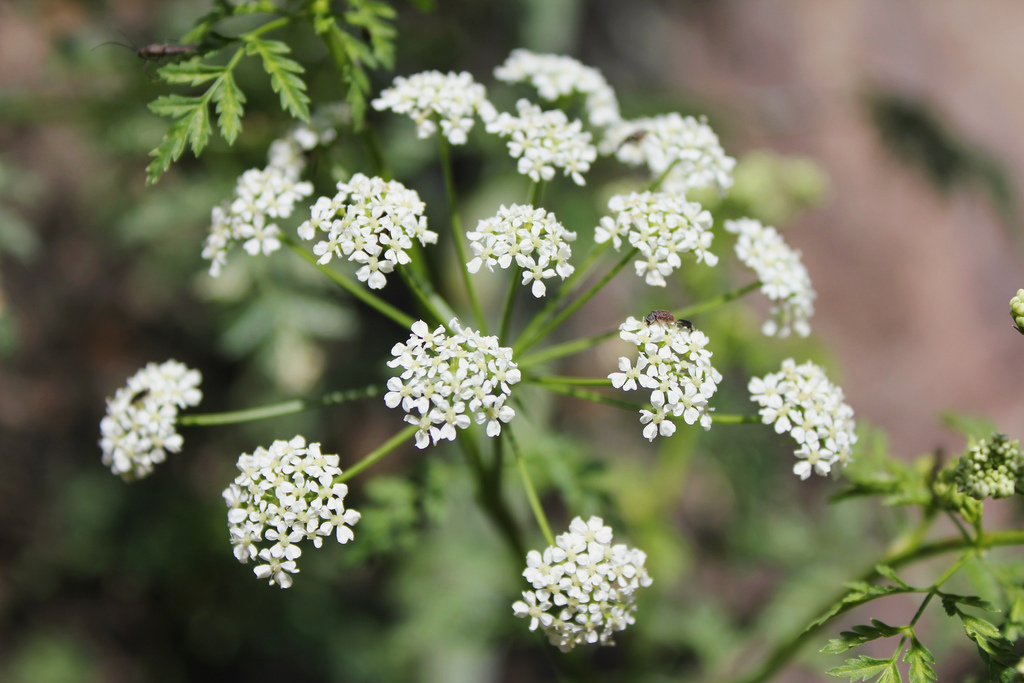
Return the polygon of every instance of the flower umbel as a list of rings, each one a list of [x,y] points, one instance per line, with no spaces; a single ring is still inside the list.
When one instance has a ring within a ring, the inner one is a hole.
[[[507,208],[503,204],[499,209],[497,216],[479,221],[476,231],[466,234],[476,257],[467,264],[468,271],[476,274],[482,265],[493,271],[493,266],[497,265],[504,269],[510,268],[513,260],[523,269],[523,285],[533,282],[532,291],[535,297],[546,296],[545,280],[557,275],[564,280],[572,274],[574,267],[567,261],[571,256],[569,242],[576,240],[576,233],[568,231],[556,220],[554,214],[528,205],[513,205]]]
[[[734,221],[725,221],[725,230],[739,235],[735,249],[739,258],[756,273],[762,284],[761,290],[774,304],[771,310],[772,318],[764,323],[762,330],[765,335],[785,338],[794,329],[798,335],[805,337],[811,333],[808,320],[814,313],[813,303],[816,296],[806,269],[802,263],[800,252],[788,246],[774,227],[764,227],[759,220],[745,218]]]
[[[497,67],[494,72],[496,79],[511,83],[528,81],[537,89],[540,96],[548,102],[577,93],[586,95],[586,107],[590,123],[595,126],[604,127],[621,121],[618,102],[615,94],[599,70],[582,64],[571,57],[549,54],[539,54],[520,48],[513,51],[503,64]]]
[[[634,193],[627,195],[615,195],[609,201],[609,209],[615,216],[604,216],[595,231],[595,243],[604,243],[610,239],[615,249],[620,250],[624,238],[643,255],[634,263],[638,277],[644,277],[648,285],[665,287],[668,282],[664,279],[682,264],[680,255],[693,251],[698,261],[714,267],[719,258],[709,250],[714,235],[711,230],[713,220],[711,214],[695,202],[687,202],[682,196],[663,192]]]
[[[591,143],[591,133],[582,131],[582,123],[578,120],[569,121],[565,113],[559,110],[546,111],[524,99],[517,101],[518,117],[503,112],[487,124],[487,132],[510,138],[508,148],[513,158],[519,158],[518,171],[536,182],[551,180],[554,176],[556,167],[563,169],[565,175],[570,176],[577,185],[586,185],[583,176],[597,156],[597,150]]]
[[[390,109],[396,113],[409,115],[417,125],[418,138],[429,138],[437,129],[435,118],[440,120],[442,132],[452,145],[461,145],[467,143],[467,136],[474,124],[474,114],[479,114],[484,121],[491,121],[496,114],[494,107],[487,99],[485,86],[475,82],[468,72],[443,74],[437,71],[428,71],[407,77],[397,76],[391,88],[385,89],[371,104],[377,110]]]
[[[711,187],[723,193],[733,185],[732,172],[737,160],[726,155],[717,136],[703,119],[672,113],[666,115],[625,121],[610,127],[601,146],[602,154],[615,154],[620,161],[632,165],[647,165],[652,179],[664,177],[661,187],[664,191],[684,194],[694,188]]]
[[[761,406],[760,413],[764,424],[774,424],[776,433],[789,432],[800,446],[794,453],[800,460],[792,470],[804,480],[813,472],[826,476],[835,465],[845,467],[851,459],[851,450],[857,439],[852,407],[845,403],[842,389],[829,381],[821,368],[809,361],[799,366],[791,359],[786,359],[779,372],[751,379],[748,385],[752,400]]]
[[[522,574],[535,589],[523,592],[524,600],[513,603],[515,616],[531,618],[530,630],[535,630],[539,625],[547,635],[551,644],[566,652],[583,643],[614,645],[613,634],[635,622],[635,593],[638,588],[650,586],[652,581],[645,568],[646,553],[622,544],[613,544],[613,531],[595,516],[586,521],[578,516],[572,521],[568,532],[557,537],[556,544],[540,552],[531,550],[527,556],[527,567]]]
[[[653,410],[640,410],[640,422],[645,425],[643,436],[652,441],[657,436],[671,436],[677,428],[671,418],[681,418],[688,424],[700,423],[705,430],[710,429],[712,418],[708,402],[716,391],[722,376],[711,364],[712,353],[705,348],[709,341],[708,337],[701,331],[680,326],[673,322],[656,321],[650,324],[630,317],[620,326],[620,337],[638,347],[638,359],[631,368],[629,358],[619,358],[619,371],[608,376],[614,387],[628,391],[637,389],[637,384],[650,391]]]
[[[237,463],[240,473],[222,495],[228,507],[228,525],[235,556],[241,563],[260,562],[253,570],[256,576],[284,588],[292,586],[292,575],[299,572],[296,562],[301,553],[298,543],[309,539],[317,549],[322,546],[324,537],[334,536],[342,545],[353,538],[352,526],[360,520],[360,513],[344,506],[348,488],[344,483],[334,483],[334,478],[342,473],[337,455],[322,455],[319,442],[307,444],[301,435],[288,441],[277,440],[267,449],[258,446],[252,455],[242,453]]]
[[[458,429],[466,429],[473,419],[479,424],[486,424],[486,433],[490,438],[500,434],[502,423],[508,423],[515,415],[514,408],[505,404],[511,392],[510,386],[520,381],[521,374],[512,358],[512,348],[500,347],[496,336],[485,336],[474,330],[461,327],[456,318],[449,323],[450,335],[440,326],[432,332],[424,321],[417,321],[407,342],[396,344],[391,351],[395,359],[388,362],[389,367],[404,369],[399,377],[392,377],[387,384],[386,405],[391,408],[401,407],[406,412],[405,421],[420,427],[416,435],[416,446],[421,449],[444,440],[454,440]]]
[[[1017,483],[1024,474],[1024,456],[1020,449],[1018,440],[1011,440],[1004,434],[994,433],[987,439],[980,439],[969,448],[965,454],[960,457],[953,475],[958,490],[977,500],[1007,498],[1015,493]]]
[[[412,239],[417,238],[421,245],[437,242],[438,234],[427,229],[423,203],[416,192],[396,181],[386,182],[378,177],[370,177],[357,173],[346,183],[338,183],[335,197],[320,197],[311,208],[311,218],[298,227],[299,236],[307,240],[315,239],[320,233],[327,233],[327,239],[316,243],[312,249],[320,258],[318,263],[327,264],[334,255],[362,264],[355,275],[372,289],[382,289],[386,284],[386,274],[392,272],[397,265],[409,263],[411,259],[406,251],[412,247]]]
[[[161,364],[150,363],[130,378],[126,387],[118,389],[113,398],[107,400],[107,414],[100,422],[102,462],[127,481],[141,478],[151,473],[155,465],[165,460],[167,452],[180,452],[184,439],[176,432],[175,423],[179,409],[198,405],[203,395],[198,388],[201,381],[200,372],[173,360],[169,360]]]

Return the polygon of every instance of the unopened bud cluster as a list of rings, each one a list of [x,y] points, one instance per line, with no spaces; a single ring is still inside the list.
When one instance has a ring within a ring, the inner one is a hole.
[[[407,250],[412,249],[414,237],[423,245],[437,242],[438,234],[428,229],[424,212],[425,206],[416,192],[395,181],[387,182],[378,177],[368,177],[358,172],[346,183],[338,183],[334,197],[320,197],[311,209],[311,218],[298,227],[298,235],[306,240],[312,240],[325,232],[328,239],[317,242],[312,249],[322,264],[327,264],[334,256],[343,257],[362,265],[355,275],[372,289],[382,289],[386,284],[386,276],[397,266],[411,262]]]
[[[514,408],[505,404],[511,392],[510,386],[520,381],[521,374],[512,358],[512,348],[499,346],[497,337],[484,335],[469,328],[462,328],[456,318],[447,325],[452,330],[449,335],[441,325],[432,331],[423,320],[414,322],[408,342],[394,345],[392,352],[394,359],[388,362],[389,367],[404,369],[400,376],[389,379],[384,403],[391,408],[401,407],[406,412],[405,421],[420,428],[416,435],[416,446],[421,449],[444,440],[455,440],[458,429],[467,429],[473,420],[486,426],[485,432],[490,438],[500,434],[502,423],[508,423],[515,415]]]
[[[228,524],[235,557],[244,564],[254,560],[260,563],[253,570],[257,577],[286,588],[292,584],[292,574],[300,572],[295,562],[301,555],[300,542],[308,540],[318,549],[325,538],[333,535],[342,545],[353,538],[352,526],[360,520],[360,513],[345,507],[344,500],[349,488],[343,483],[334,483],[334,478],[342,473],[337,455],[321,454],[319,442],[307,444],[301,435],[288,441],[277,440],[267,449],[259,446],[251,455],[243,453],[236,462],[240,473],[222,495],[229,509]]]
[[[524,600],[515,602],[513,608],[516,616],[530,619],[530,630],[541,627],[551,643],[564,652],[582,643],[613,645],[613,634],[634,623],[635,595],[637,588],[651,586],[652,581],[645,568],[646,553],[622,544],[613,544],[613,531],[597,516],[585,521],[578,516],[572,521],[568,532],[555,538],[556,543],[542,552],[530,551],[527,556],[527,567],[522,574],[535,589],[523,592]]]
[[[619,371],[608,376],[614,387],[627,391],[636,390],[638,385],[651,391],[652,410],[640,410],[640,422],[645,425],[643,435],[651,442],[657,436],[670,436],[677,430],[672,418],[681,418],[688,424],[700,423],[705,430],[710,429],[712,418],[708,402],[716,390],[723,377],[711,364],[712,353],[705,348],[710,339],[702,332],[671,322],[655,321],[649,324],[630,317],[620,327],[620,337],[638,347],[638,358],[632,368],[628,357],[619,358]]]
[[[987,439],[980,439],[969,448],[965,454],[961,456],[954,471],[954,480],[957,485],[957,489],[977,500],[1005,498],[1012,496],[1015,492],[1017,483],[1024,474],[1024,456],[1021,452],[1018,440],[1011,440],[1004,434],[994,433]]]
[[[1019,289],[1014,297],[1010,299],[1011,316],[1018,331],[1024,334],[1024,289]]]
[[[202,394],[198,387],[201,381],[200,372],[173,360],[169,360],[161,364],[150,363],[127,380],[127,386],[117,390],[113,398],[107,400],[107,414],[100,422],[102,462],[127,481],[142,478],[152,472],[155,465],[164,461],[168,452],[180,452],[184,440],[176,430],[176,420],[179,409],[200,404]]]
[[[553,214],[529,205],[513,205],[507,208],[503,204],[495,217],[481,220],[475,231],[466,233],[475,256],[466,266],[470,273],[477,273],[482,265],[492,271],[495,264],[507,270],[514,261],[523,271],[523,285],[533,282],[531,291],[535,297],[543,297],[547,293],[544,280],[558,276],[565,280],[575,269],[568,261],[571,256],[570,242],[576,240],[576,233],[568,231],[558,222]]]

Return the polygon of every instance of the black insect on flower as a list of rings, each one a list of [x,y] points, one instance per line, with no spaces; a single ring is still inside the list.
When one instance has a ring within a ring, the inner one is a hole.
[[[689,320],[681,319],[677,320],[671,312],[666,310],[657,309],[652,311],[646,316],[645,321],[648,326],[659,322],[668,325],[674,324],[689,331],[693,331],[693,325]]]

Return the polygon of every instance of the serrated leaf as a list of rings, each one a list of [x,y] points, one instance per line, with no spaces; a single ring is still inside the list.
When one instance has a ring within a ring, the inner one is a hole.
[[[212,94],[218,116],[218,126],[224,138],[229,144],[233,144],[242,127],[241,120],[243,112],[243,105],[246,99],[244,94],[235,81],[231,72],[225,72],[222,79]]]
[[[899,627],[894,627],[872,618],[871,625],[859,625],[852,627],[852,631],[845,631],[840,634],[840,638],[830,640],[827,646],[820,651],[824,653],[837,654],[875,639],[892,637],[903,633],[903,629]]]
[[[161,143],[149,154],[155,158],[147,167],[147,182],[151,184],[155,183],[172,162],[177,160],[183,152],[186,144],[190,145],[194,154],[199,155],[207,143],[210,133],[209,115],[206,105],[202,103],[192,107],[185,115],[179,118],[170,126]]]
[[[173,84],[189,84],[195,86],[214,80],[224,72],[226,67],[202,63],[202,57],[194,57],[186,61],[168,64],[158,69],[158,74],[165,82]]]
[[[942,597],[944,602],[947,600],[967,606],[982,609],[989,612],[1000,612],[1001,610],[990,602],[984,600],[977,596],[968,596],[939,592],[938,594]]]
[[[836,677],[845,677],[853,681],[865,681],[877,676],[879,683],[888,683],[902,680],[896,666],[896,662],[889,659],[878,659],[862,655],[858,659],[848,659],[845,665],[828,670],[827,674]]]
[[[935,661],[933,654],[922,644],[917,640],[916,636],[912,636],[909,648],[902,659],[909,664],[909,683],[927,683],[938,679],[932,665]]]
[[[148,105],[149,110],[159,115],[176,118],[181,118],[188,115],[198,106],[205,106],[206,100],[205,96],[185,96],[174,94],[169,95],[162,95]]]
[[[898,577],[893,569],[887,565],[881,564],[875,566],[875,571],[881,576],[889,580],[898,586],[905,589],[914,590],[911,586],[907,584]]]
[[[913,592],[913,589],[908,589],[898,586],[877,586],[863,582],[851,582],[844,585],[849,590],[846,595],[827,609],[822,615],[808,626],[808,630],[821,626],[835,616],[874,599],[891,595]]]
[[[258,54],[262,59],[264,68],[270,77],[272,89],[279,94],[282,107],[295,117],[303,121],[309,121],[309,112],[308,108],[309,98],[306,92],[306,84],[297,74],[303,73],[304,69],[299,63],[285,56],[290,50],[287,44],[279,41],[250,38],[247,47],[249,54]]]

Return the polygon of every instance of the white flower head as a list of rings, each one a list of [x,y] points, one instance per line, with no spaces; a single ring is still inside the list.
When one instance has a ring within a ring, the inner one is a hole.
[[[334,483],[335,477],[342,474],[337,455],[322,454],[319,443],[307,444],[301,435],[288,441],[280,440],[273,442],[269,449],[258,447],[251,455],[242,453],[236,464],[240,473],[222,495],[228,508],[228,526],[235,557],[242,563],[257,562],[254,572],[257,577],[286,588],[292,584],[292,575],[299,572],[296,561],[302,553],[299,543],[310,540],[316,548],[322,547],[323,539],[333,537],[342,545],[353,538],[352,527],[362,518],[359,512],[345,507],[344,502],[348,489],[344,483]]]
[[[484,121],[491,121],[496,114],[493,106],[487,99],[485,86],[475,82],[468,72],[443,74],[437,71],[428,71],[407,77],[396,77],[391,87],[382,91],[379,97],[371,102],[376,110],[390,109],[396,113],[409,115],[417,125],[417,134],[420,139],[430,137],[437,129],[437,121],[440,121],[442,132],[451,144],[459,145],[467,143],[467,136],[474,124],[474,115],[479,114]]]
[[[510,138],[507,144],[512,157],[519,159],[517,171],[537,182],[550,180],[555,176],[556,167],[561,168],[566,176],[570,176],[577,185],[585,185],[584,175],[597,155],[597,150],[591,143],[591,133],[582,131],[582,122],[578,120],[569,121],[565,113],[559,110],[546,111],[524,99],[517,101],[518,116],[503,112],[487,124],[487,132]]]
[[[733,184],[732,171],[736,163],[735,159],[726,155],[717,136],[704,120],[673,113],[654,117],[624,121],[610,127],[601,146],[602,154],[614,154],[620,161],[634,166],[645,165],[653,179],[663,178],[661,190],[683,194],[694,188],[711,187],[724,194]]]
[[[515,602],[512,607],[516,616],[531,618],[530,629],[543,628],[551,644],[566,652],[583,643],[598,643],[604,646],[614,645],[613,635],[635,621],[635,594],[638,588],[650,586],[652,581],[645,567],[646,553],[622,544],[613,544],[613,531],[595,516],[586,521],[577,516],[571,523],[569,530],[556,538],[556,544],[547,548],[543,553],[532,551],[527,555],[527,567],[523,573],[534,589],[522,592],[524,600]]]
[[[491,437],[499,435],[502,423],[508,423],[515,415],[515,410],[506,404],[512,385],[520,382],[521,374],[512,358],[512,348],[500,347],[496,336],[485,336],[474,330],[461,327],[456,318],[449,323],[450,334],[441,326],[431,331],[424,321],[414,322],[408,342],[396,344],[392,350],[394,358],[388,362],[389,367],[402,369],[400,376],[389,379],[385,403],[390,408],[400,407],[406,412],[405,421],[420,427],[416,435],[416,446],[421,449],[444,440],[455,440],[458,429],[466,429],[473,421],[486,425],[486,434]]]
[[[184,440],[176,431],[176,420],[179,409],[198,405],[203,395],[198,387],[201,381],[200,372],[173,360],[169,360],[161,364],[150,363],[127,380],[127,386],[117,390],[113,398],[107,400],[107,414],[100,422],[102,457],[102,463],[128,482],[151,474],[155,465],[165,460],[168,452],[180,452]]]
[[[212,209],[210,233],[204,243],[202,257],[210,261],[210,275],[217,278],[226,262],[228,249],[236,242],[242,242],[244,250],[251,255],[269,255],[281,248],[280,229],[274,220],[290,218],[297,202],[313,194],[312,183],[300,179],[306,163],[302,153],[320,144],[327,144],[336,137],[335,127],[349,116],[347,108],[335,107],[323,109],[314,114],[309,123],[300,124],[285,136],[271,143],[268,153],[268,165],[262,169],[249,169],[240,176],[231,198]]]
[[[335,197],[320,197],[311,208],[311,218],[298,227],[298,235],[307,241],[327,234],[312,247],[321,264],[327,264],[335,255],[362,264],[355,275],[372,289],[382,289],[386,284],[386,274],[391,273],[397,265],[410,263],[408,252],[415,238],[423,245],[437,242],[438,234],[426,228],[425,206],[416,192],[396,181],[386,182],[378,177],[369,177],[357,172],[347,183],[338,183]]]
[[[595,231],[595,243],[603,243],[611,240],[615,249],[620,250],[624,242],[639,250],[640,258],[634,262],[637,274],[649,285],[665,287],[667,283],[666,277],[682,265],[681,255],[693,252],[697,261],[714,267],[719,258],[710,251],[713,235],[711,214],[695,202],[688,202],[680,195],[663,192],[635,192],[628,195],[615,195],[609,201],[609,209],[613,215],[603,217]]]
[[[556,220],[554,214],[528,205],[513,205],[507,208],[503,204],[495,217],[481,220],[475,231],[466,233],[475,256],[467,265],[469,272],[476,273],[482,265],[493,271],[495,265],[507,270],[514,263],[522,269],[523,286],[532,282],[532,293],[538,298],[546,295],[544,280],[558,276],[565,280],[575,269],[568,261],[571,256],[570,242],[576,240],[576,233],[568,231]]]
[[[816,295],[806,269],[802,263],[800,251],[791,249],[774,227],[766,227],[758,220],[745,218],[725,223],[725,230],[739,235],[735,248],[738,257],[755,272],[762,284],[761,290],[773,303],[771,317],[762,327],[763,334],[770,336],[787,337],[792,330],[804,338],[810,334],[809,318],[813,315]]]
[[[810,362],[797,366],[792,359],[786,359],[779,372],[751,379],[748,386],[752,401],[759,403],[763,424],[773,424],[777,433],[789,433],[799,445],[795,453],[799,461],[792,471],[805,480],[814,472],[825,476],[836,467],[844,467],[850,462],[852,449],[857,440],[853,409],[845,403],[842,389],[829,381],[822,368]]]
[[[620,337],[636,345],[638,352],[637,362],[631,367],[629,359],[625,357],[619,359],[620,372],[612,373],[608,376],[614,387],[628,391],[637,389],[637,385],[650,391],[652,410],[640,410],[640,421],[644,425],[643,436],[652,441],[657,436],[670,436],[677,430],[672,418],[681,418],[689,425],[698,423],[706,430],[710,429],[713,409],[707,403],[715,393],[723,377],[711,364],[712,353],[706,349],[709,339],[703,332],[670,320],[652,319],[650,323],[630,317],[620,327]]]
[[[549,54],[539,54],[520,48],[513,51],[503,64],[497,67],[494,72],[496,79],[510,83],[529,82],[544,100],[551,101],[578,93],[585,95],[588,118],[593,126],[604,127],[621,121],[619,106],[615,93],[598,69],[582,64],[571,57]]]

